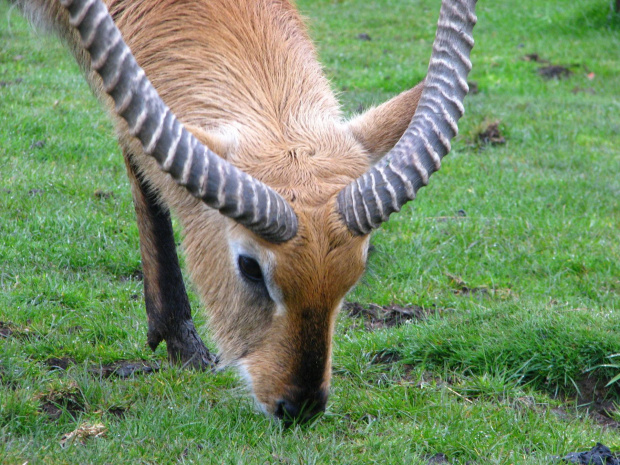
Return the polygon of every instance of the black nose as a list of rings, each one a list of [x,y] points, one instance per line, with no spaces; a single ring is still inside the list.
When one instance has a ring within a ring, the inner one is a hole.
[[[288,399],[286,398],[279,400],[276,404],[275,416],[280,419],[288,426],[296,423],[302,424],[314,418],[320,413],[325,411],[327,396],[326,392],[321,392],[309,398]]]

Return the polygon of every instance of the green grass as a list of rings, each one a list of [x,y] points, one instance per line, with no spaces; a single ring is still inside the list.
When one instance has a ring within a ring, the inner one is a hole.
[[[481,92],[468,98],[459,138],[441,170],[415,200],[374,235],[368,274],[348,300],[377,304],[409,303],[440,311],[426,320],[370,333],[342,314],[335,341],[333,388],[327,413],[312,425],[287,429],[258,413],[234,373],[198,373],[166,367],[164,347],[151,354],[145,345],[146,333],[137,233],[124,166],[111,127],[67,53],[57,41],[33,32],[15,10],[0,2],[0,224],[0,319],[12,334],[0,340],[0,463],[426,463],[429,456],[443,452],[453,464],[548,464],[553,456],[590,448],[598,441],[620,451],[617,430],[602,427],[588,411],[593,396],[611,409],[611,418],[620,421],[612,405],[620,400],[617,384],[603,388],[620,370],[609,366],[620,351],[620,99],[619,76],[620,19],[609,15],[609,1],[510,0],[503,2],[479,2],[472,76]],[[327,72],[348,113],[382,101],[423,79],[434,31],[439,1],[300,0]],[[101,378],[92,367],[117,361],[138,359],[162,363],[164,370],[127,379]],[[105,424],[106,436],[61,448],[61,437],[85,422]],[[574,71],[570,79],[545,81],[536,72],[541,64],[521,59],[531,52]],[[488,121],[499,121],[507,142],[498,146],[481,146],[476,135]],[[65,371],[46,366],[49,357],[70,357],[77,362]],[[64,411],[56,421],[40,410],[52,398]],[[372,363],[386,349],[398,359],[391,363]],[[369,34],[372,41],[358,40],[359,33]]]

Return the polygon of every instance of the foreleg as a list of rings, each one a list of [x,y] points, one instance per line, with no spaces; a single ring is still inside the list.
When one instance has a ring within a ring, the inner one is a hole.
[[[144,281],[144,291],[148,325],[147,342],[154,351],[162,340],[166,342],[169,359],[171,362],[202,369],[215,367],[215,357],[208,351],[197,332],[191,317],[191,310],[176,251],[172,226],[169,212],[159,201],[156,194],[137,167],[130,154],[124,155],[131,186],[139,232]]]

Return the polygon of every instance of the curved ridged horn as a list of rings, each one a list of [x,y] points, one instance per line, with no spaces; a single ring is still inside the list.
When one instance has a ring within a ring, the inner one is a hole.
[[[84,47],[90,54],[92,67],[102,78],[105,92],[115,101],[115,112],[127,122],[131,135],[139,139],[145,152],[156,159],[163,171],[169,173],[175,181],[186,188],[193,195],[263,238],[273,243],[284,242],[294,237],[297,231],[297,217],[288,203],[272,189],[232,165],[201,144],[192,134],[187,131],[161,99],[143,71],[138,65],[103,3],[99,0],[61,0],[62,5],[69,11],[71,25],[78,30]]]
[[[424,88],[415,114],[409,126],[397,144],[379,163],[339,192],[337,200],[338,208],[350,230],[358,235],[367,234],[388,220],[390,214],[399,211],[406,202],[414,199],[418,189],[428,183],[429,176],[440,168],[441,160],[450,150],[450,141],[458,132],[457,120],[464,114],[463,100],[469,89],[466,79],[471,68],[470,53],[474,43],[471,33],[476,22],[474,11],[476,0],[443,0],[441,8],[437,31]]]

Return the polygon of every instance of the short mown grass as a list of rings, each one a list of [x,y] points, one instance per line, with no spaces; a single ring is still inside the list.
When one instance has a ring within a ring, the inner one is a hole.
[[[16,11],[0,1],[0,419],[0,463],[425,463],[440,453],[452,464],[547,464],[570,452],[589,449],[598,441],[619,452],[619,384],[605,385],[620,372],[615,354],[620,353],[620,61],[620,19],[611,13],[607,0],[510,0],[503,2],[479,2],[471,79],[479,92],[468,97],[460,134],[441,170],[412,203],[374,234],[368,273],[348,300],[362,303],[416,305],[429,310],[427,319],[369,332],[354,317],[340,316],[335,342],[333,386],[327,413],[309,426],[287,429],[257,412],[236,374],[185,371],[166,365],[164,346],[152,353],[147,349],[137,229],[121,156],[111,126],[65,49],[55,40],[33,32]],[[380,102],[424,78],[440,1],[299,0],[327,72],[348,114]],[[162,369],[125,378],[104,375],[103,365],[138,359]],[[103,436],[61,445],[62,436],[85,424],[104,425]],[[562,79],[543,79],[537,69],[551,64],[565,66],[572,74]],[[478,135],[496,121],[505,144],[486,144]],[[53,357],[67,361],[66,370],[49,361]],[[193,309],[201,307],[192,294]]]

